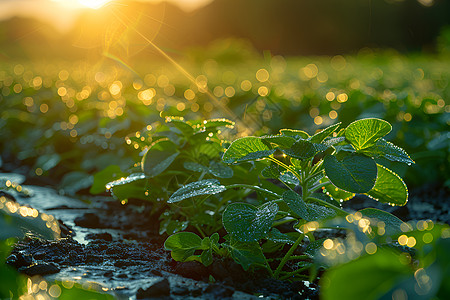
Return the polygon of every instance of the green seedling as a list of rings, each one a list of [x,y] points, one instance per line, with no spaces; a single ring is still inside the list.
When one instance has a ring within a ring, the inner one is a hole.
[[[329,226],[331,220],[346,218],[351,214],[341,208],[340,202],[350,200],[357,193],[366,195],[377,201],[392,205],[405,205],[409,197],[406,186],[402,179],[392,171],[377,162],[378,158],[410,164],[414,163],[404,150],[383,139],[391,130],[391,125],[384,120],[372,118],[355,121],[345,128],[338,131],[340,124],[333,125],[311,136],[303,131],[286,129],[280,130],[280,134],[260,137],[248,136],[236,140],[228,147],[221,160],[231,165],[252,162],[265,165],[261,173],[263,178],[276,179],[285,187],[277,186],[265,180],[251,184],[223,184],[218,180],[206,180],[193,182],[181,188],[172,195],[168,202],[180,201],[201,195],[215,195],[231,189],[241,188],[254,191],[261,195],[256,202],[248,198],[249,203],[237,198],[225,208],[222,217],[223,226],[229,235],[224,245],[225,249],[232,250],[233,241],[244,245],[251,250],[240,252],[240,256],[230,255],[247,270],[250,265],[263,266],[276,278],[286,279],[293,278],[312,265],[311,259],[314,255],[294,256],[295,249],[307,238],[314,240],[312,232],[322,226]],[[268,262],[263,253],[260,244],[267,250],[269,242],[277,244],[281,247],[287,244],[291,245],[283,257],[274,259],[280,261],[274,270]],[[359,212],[359,214],[384,222],[389,229],[399,227],[402,221],[384,211],[368,209]],[[286,263],[292,259],[302,259],[302,267],[293,273],[284,270]],[[276,227],[286,223],[293,223],[295,231],[288,234],[280,232]],[[183,261],[188,259],[173,254],[174,259]],[[311,243],[310,254],[316,245]],[[178,251],[174,248],[166,247],[167,250]]]

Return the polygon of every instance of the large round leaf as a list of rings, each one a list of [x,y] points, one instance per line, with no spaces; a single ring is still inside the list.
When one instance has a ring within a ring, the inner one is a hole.
[[[234,141],[230,146],[225,153],[223,157],[223,161],[227,163],[231,163],[259,159],[267,157],[274,153],[276,149],[270,149],[263,141],[263,140],[257,137],[244,137]]]
[[[231,203],[226,209],[223,214],[223,224],[227,232],[231,234],[233,237],[242,242],[253,242],[265,237],[271,228],[274,218],[278,211],[278,205],[274,202],[268,202],[258,207],[245,203]]]
[[[145,154],[142,160],[142,171],[150,178],[154,177],[166,170],[179,154],[176,145],[172,142],[168,140],[160,140],[151,147]]]
[[[389,203],[387,204],[402,206],[406,204],[408,199],[408,191],[406,186],[402,179],[396,174],[392,171],[388,169],[383,166],[378,164],[377,166],[378,170],[378,176],[375,185],[367,194],[367,195],[376,200],[383,203]]]
[[[221,185],[219,181],[215,179],[207,179],[199,181],[190,183],[179,189],[174,193],[171,196],[167,202],[170,203],[174,203],[193,197],[203,195],[211,195],[219,193],[226,190],[225,186]]]
[[[194,254],[196,250],[201,248],[202,244],[202,239],[195,234],[190,232],[180,232],[175,234],[168,237],[164,244],[164,248],[167,250],[172,250],[171,254],[172,258],[177,261],[184,261]]]
[[[368,118],[355,121],[348,126],[345,131],[345,136],[348,141],[354,146],[356,150],[361,150],[373,146],[379,138],[383,137],[391,131],[392,127],[388,122],[380,119],[374,118]]]
[[[337,187],[346,191],[356,193],[365,193],[369,191],[374,187],[377,176],[377,165],[373,159],[363,155],[356,154],[352,154],[345,157],[341,160],[338,160],[333,154],[324,158],[324,165],[326,174],[332,183]]]

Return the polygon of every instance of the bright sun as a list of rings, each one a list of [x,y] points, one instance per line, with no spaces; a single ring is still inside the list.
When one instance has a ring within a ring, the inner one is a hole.
[[[78,0],[79,3],[84,6],[87,7],[94,9],[96,9],[100,8],[112,0]]]

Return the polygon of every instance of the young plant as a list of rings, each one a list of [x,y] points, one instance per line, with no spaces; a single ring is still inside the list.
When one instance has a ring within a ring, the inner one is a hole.
[[[370,118],[356,121],[338,132],[339,124],[333,125],[311,136],[302,130],[281,129],[280,134],[260,137],[249,136],[238,139],[231,144],[222,157],[223,161],[229,164],[240,164],[246,162],[260,162],[266,166],[261,173],[262,177],[279,180],[286,188],[275,185],[267,180],[251,185],[242,183],[226,185],[221,184],[218,180],[193,182],[176,191],[170,199],[184,200],[196,195],[216,194],[230,189],[239,188],[256,191],[260,194],[259,201],[235,202],[229,204],[223,213],[222,219],[223,225],[228,234],[224,247],[229,250],[234,241],[245,245],[253,251],[242,251],[238,257],[231,255],[238,263],[246,262],[245,268],[252,264],[263,266],[276,278],[292,278],[311,266],[310,259],[311,255],[297,257],[293,255],[298,246],[304,241],[305,236],[314,241],[313,231],[326,224],[327,220],[346,217],[350,214],[341,208],[340,202],[350,200],[357,193],[366,195],[378,201],[392,205],[405,205],[408,198],[407,188],[402,179],[392,171],[377,163],[377,159],[381,158],[409,164],[414,163],[404,150],[383,139],[391,130],[391,124],[381,119]],[[267,240],[262,249],[268,250],[268,243],[275,243],[281,247],[288,243],[292,245],[283,257],[274,259],[279,261],[274,271],[264,255],[260,246],[261,240]],[[399,219],[383,211],[371,209],[360,210],[359,214],[386,222],[386,227],[390,224],[398,225]],[[289,272],[282,270],[287,262],[293,259],[303,260],[299,269]],[[295,231],[291,233],[282,233],[276,227],[286,223],[293,223]],[[319,243],[311,243],[308,250],[311,254]],[[175,247],[165,247],[173,252]],[[183,261],[180,257],[171,255],[176,259]]]

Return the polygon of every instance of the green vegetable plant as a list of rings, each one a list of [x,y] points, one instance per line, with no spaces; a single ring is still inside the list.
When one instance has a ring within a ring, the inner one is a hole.
[[[232,189],[252,190],[259,196],[235,199],[227,206],[222,215],[222,224],[227,233],[222,244],[218,244],[216,235],[212,246],[192,233],[182,232],[169,237],[166,242],[166,249],[171,250],[173,258],[178,261],[199,260],[206,265],[210,263],[210,259],[202,258],[212,252],[230,256],[246,270],[251,266],[259,266],[265,268],[273,277],[281,279],[304,278],[303,272],[309,269],[312,275],[317,271],[317,264],[313,261],[316,251],[322,244],[322,240],[315,241],[313,232],[321,227],[345,227],[336,225],[336,220],[349,219],[354,215],[342,209],[340,203],[352,199],[356,193],[366,195],[377,201],[392,205],[406,205],[408,198],[407,187],[401,178],[392,171],[377,162],[380,158],[408,164],[414,163],[404,150],[383,139],[391,130],[391,125],[383,119],[369,118],[355,121],[339,131],[339,123],[331,126],[311,136],[302,130],[283,129],[276,135],[242,137],[231,143],[221,159],[226,163],[232,165],[251,162],[263,166],[262,170],[256,168],[251,172],[260,172],[260,179],[250,184],[242,183],[224,184],[216,180],[191,182],[172,194],[168,202],[185,200],[198,195],[214,195]],[[379,210],[366,208],[356,213],[360,220],[363,215],[370,224],[369,220],[382,221],[388,231],[396,232],[402,221],[389,213]],[[266,258],[266,254],[279,250],[287,244],[291,246],[279,257]],[[311,240],[304,255],[294,255],[299,245],[306,243],[307,239]],[[287,271],[286,262],[298,259],[298,269]],[[281,224],[293,224],[293,232],[282,232]],[[371,231],[367,225],[364,233],[370,236]],[[278,185],[273,183],[274,179],[279,181]]]
[[[224,186],[219,183],[218,178],[227,183],[233,176],[246,181],[251,180],[242,166],[230,167],[221,161],[221,155],[224,151],[223,142],[219,137],[220,128],[233,128],[234,122],[224,119],[219,119],[196,121],[187,121],[179,117],[167,117],[162,125],[142,131],[127,139],[127,143],[142,151],[142,160],[129,170],[122,171],[120,167],[113,165],[94,175],[94,183],[91,188],[91,193],[102,193],[105,189],[105,185],[116,198],[124,203],[132,197],[149,201],[154,204],[154,212],[160,213],[160,233],[172,234],[185,229],[190,226],[204,237],[217,231],[222,227],[220,219],[224,206],[231,198],[243,197],[247,194],[242,191],[232,191],[222,194],[220,198],[213,195],[224,191]],[[182,185],[186,186],[184,190],[177,191]]]

